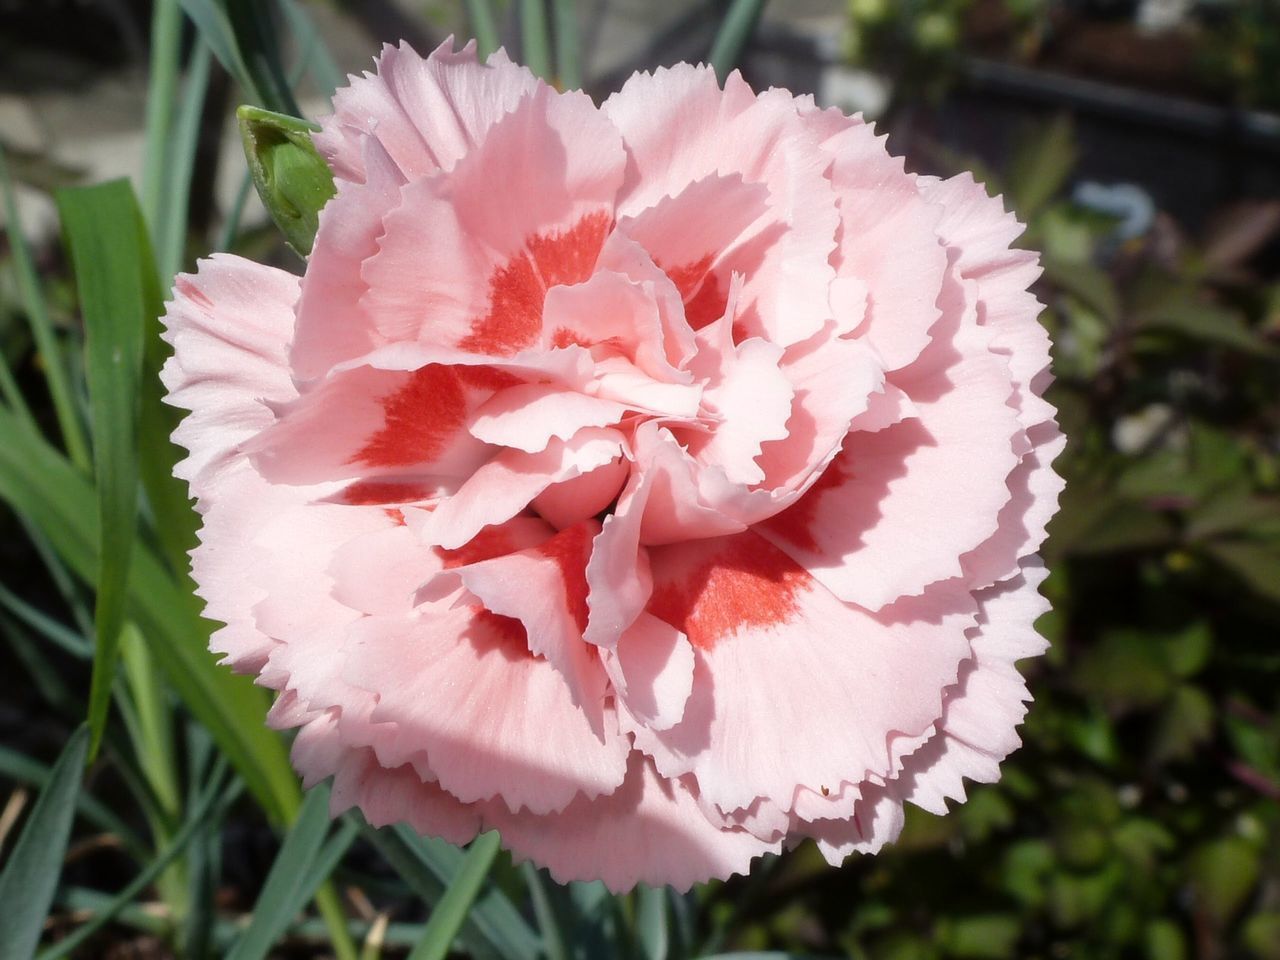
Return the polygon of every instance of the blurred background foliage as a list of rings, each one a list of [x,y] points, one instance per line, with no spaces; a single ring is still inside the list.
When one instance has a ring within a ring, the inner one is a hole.
[[[1070,442],[1057,467],[1070,481],[1047,548],[1050,654],[1025,665],[1036,700],[1000,784],[972,787],[969,801],[942,819],[915,809],[897,846],[831,871],[808,843],[743,877],[680,897],[656,890],[613,899],[591,884],[562,889],[500,854],[467,919],[449,928],[443,886],[477,858],[398,830],[373,831],[351,815],[330,826],[321,789],[301,803],[275,736],[261,731],[259,691],[227,681],[202,650],[207,632],[183,598],[182,537],[190,532],[142,463],[144,498],[119,659],[104,673],[115,704],[99,755],[79,782],[87,735],[78,735],[95,658],[94,589],[107,589],[91,546],[106,499],[87,479],[112,444],[91,433],[86,412],[104,388],[92,382],[92,275],[77,259],[76,205],[118,202],[129,193],[62,195],[64,237],[10,229],[0,255],[0,529],[0,957],[21,957],[16,910],[50,909],[34,929],[46,956],[197,957],[425,956],[423,944],[478,957],[678,959],[734,950],[891,960],[1039,958],[1280,959],[1280,174],[1280,11],[1273,0],[1058,2],[1051,0],[863,0],[769,5],[752,35],[758,3],[661,4],[622,25],[649,22],[662,45],[632,49],[609,69],[590,67],[618,3],[581,4],[571,25],[564,3],[254,3],[225,0],[88,4],[79,25],[49,27],[49,4],[0,3],[0,89],[22,89],[19,70],[43,44],[89,89],[102,71],[141,67],[150,100],[140,213],[150,231],[113,225],[111,237],[134,251],[145,315],[174,271],[214,248],[300,267],[255,211],[241,172],[230,202],[213,191],[230,109],[241,99],[284,110],[322,98],[342,76],[323,44],[336,23],[360,30],[359,46],[405,35],[421,47],[450,30],[508,44],[550,77],[577,78],[598,95],[632,68],[716,51],[762,86],[782,76],[799,93],[815,75],[877,86],[880,122],[914,171],[943,175],[973,168],[1029,226],[1021,243],[1043,252],[1042,319],[1055,336],[1053,399]],[[28,198],[87,177],[71,160],[12,142],[0,125],[12,175]],[[142,357],[140,439],[173,456],[145,414],[157,356]],[[1160,163],[1115,147],[1123,136],[1160,142]],[[1207,150],[1225,172],[1184,184]],[[1009,79],[1042,84],[1008,111]],[[1149,110],[1106,119],[1107,97]]]

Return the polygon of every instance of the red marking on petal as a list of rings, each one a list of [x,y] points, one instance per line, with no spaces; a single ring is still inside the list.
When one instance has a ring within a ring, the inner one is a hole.
[[[337,493],[334,498],[338,502],[351,505],[372,505],[406,503],[430,499],[436,491],[422,484],[393,482],[372,480],[356,481]]]
[[[722,290],[718,279],[714,273],[708,272],[696,294],[685,303],[686,320],[693,329],[700,329],[717,320],[724,314],[727,304],[727,293]]]
[[[555,561],[559,568],[565,589],[565,603],[580,631],[586,629],[588,616],[587,596],[588,588],[585,572],[594,536],[593,528],[585,523],[579,523],[562,531],[538,546],[536,551]]]
[[[456,549],[433,548],[442,561],[445,569],[451,569],[480,562],[510,553],[513,548],[508,532],[498,526],[490,526],[482,529],[467,543]]]
[[[692,329],[698,330],[723,316],[727,303],[727,295],[716,276],[710,269],[714,254],[708,254],[699,260],[670,269],[663,268],[678,290],[685,305],[686,320]]]
[[[403,511],[397,508],[386,508],[383,513],[400,526],[405,526],[406,522]]]
[[[655,587],[647,611],[684,632],[695,648],[710,649],[720,640],[745,628],[764,627],[785,622],[793,615],[797,605],[796,594],[809,580],[808,574],[788,556],[755,535],[744,534],[724,539],[718,549],[680,578]]]
[[[380,399],[384,412],[384,424],[348,462],[377,467],[393,467],[427,463],[443,452],[450,440],[462,426],[466,415],[466,402],[457,376],[451,367],[430,365],[414,371],[403,386]]]
[[[187,276],[183,275],[178,278],[175,283],[175,293],[195,304],[204,308],[212,308],[213,304],[209,297],[193,283]]]
[[[598,211],[582,218],[568,231],[551,235],[536,235],[527,244],[536,264],[545,288],[560,284],[568,285],[584,282],[593,274],[604,240],[613,227],[613,218],[607,211]]]
[[[839,486],[852,477],[852,473],[847,473],[837,457],[803,496],[787,509],[763,522],[768,529],[804,550],[815,551],[818,547],[813,531],[816,524],[818,503],[825,491]]]
[[[552,339],[552,346],[559,348],[565,348],[574,345],[586,347],[590,345],[590,341],[577,332],[565,327],[560,327],[554,333]]]
[[[458,365],[453,368],[464,386],[480,389],[496,391],[518,385],[524,382],[521,378],[506,370],[489,365],[470,366],[466,365]]]
[[[491,651],[498,651],[511,660],[530,658],[534,656],[528,648],[527,633],[524,626],[518,619],[496,614],[480,606],[476,606],[472,608],[473,624],[466,634],[478,651],[482,654]]]
[[[535,342],[541,330],[543,302],[547,288],[555,285],[581,283],[591,276],[605,238],[613,224],[612,217],[604,210],[582,217],[573,227],[564,231],[533,235],[526,239],[526,250],[495,271],[490,280],[490,308],[488,313],[477,321],[471,333],[457,344],[462,350],[504,356],[513,354]]]

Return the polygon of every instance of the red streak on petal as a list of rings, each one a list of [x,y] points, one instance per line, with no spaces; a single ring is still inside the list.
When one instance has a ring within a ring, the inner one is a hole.
[[[466,365],[458,365],[453,368],[463,385],[477,389],[497,391],[521,384],[522,379],[509,371],[489,365],[470,366]]]
[[[406,526],[406,521],[403,513],[404,512],[397,508],[389,508],[384,509],[384,513],[399,526]]]
[[[527,244],[546,288],[556,285],[568,285],[584,282],[592,275],[604,240],[613,227],[613,218],[607,211],[597,211],[582,218],[568,231],[551,235],[539,234],[530,239]]]
[[[533,344],[541,331],[543,302],[547,288],[555,285],[581,283],[591,276],[605,238],[613,223],[611,215],[604,210],[583,217],[568,230],[530,235],[526,240],[526,249],[494,272],[490,279],[490,306],[488,314],[476,321],[471,333],[459,342],[460,349],[480,353],[507,356]]]
[[[537,552],[555,561],[559,568],[565,591],[565,604],[580,630],[586,630],[588,615],[587,597],[588,591],[585,570],[594,536],[592,528],[587,523],[579,523],[562,531],[536,547]]]
[[[458,548],[453,549],[433,548],[443,561],[444,569],[451,569],[479,562],[508,554],[512,551],[512,543],[507,532],[499,526],[490,526],[482,529],[467,543]]]
[[[534,657],[528,647],[527,633],[522,623],[518,619],[496,614],[480,606],[472,607],[473,617],[473,626],[466,633],[479,653],[484,654],[490,651],[498,651],[511,660],[525,659]]]
[[[348,462],[377,467],[395,467],[427,463],[439,456],[464,423],[467,410],[462,388],[453,368],[430,364],[413,372],[402,387],[379,399],[384,411],[384,424]]]
[[[212,308],[213,304],[209,297],[185,276],[180,276],[175,282],[175,293],[185,298],[196,305],[207,309]]]
[[[813,533],[817,522],[817,511],[820,500],[825,492],[841,485],[852,477],[852,472],[847,473],[838,456],[804,495],[787,509],[763,522],[769,530],[804,550],[817,551],[818,545]]]
[[[568,328],[560,327],[554,333],[552,339],[552,346],[559,348],[565,348],[574,345],[586,347],[591,345],[589,340],[579,333]]]
[[[789,621],[797,606],[796,594],[809,580],[808,574],[789,557],[757,536],[749,533],[725,538],[718,549],[686,575],[656,587],[648,606],[649,612],[685,633],[691,643],[700,649],[709,650],[720,640],[747,628],[768,626]]]
[[[341,490],[335,497],[339,502],[354,505],[392,504],[413,502],[429,499],[434,495],[434,490],[422,484],[365,480],[356,482]]]
[[[714,254],[707,254],[699,260],[670,269],[663,268],[678,290],[685,305],[686,320],[695,331],[721,318],[727,305],[727,295],[721,288],[718,278],[710,269]]]

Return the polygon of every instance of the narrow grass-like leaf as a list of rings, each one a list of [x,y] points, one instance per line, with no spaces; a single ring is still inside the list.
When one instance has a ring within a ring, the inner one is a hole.
[[[721,23],[710,52],[709,61],[722,83],[737,64],[742,52],[755,29],[764,6],[764,0],[734,0]]]
[[[299,116],[299,109],[285,78],[277,35],[271,19],[271,4],[258,0],[181,0],[182,5],[219,61],[238,83],[249,100],[268,109],[295,116]]]
[[[523,868],[525,883],[531,899],[535,915],[542,937],[547,960],[569,960],[570,955],[566,944],[559,913],[548,890],[548,884],[538,869],[532,863],[526,862]]]
[[[410,954],[410,960],[445,960],[457,935],[489,872],[500,848],[500,839],[497,831],[490,831],[477,837],[469,847],[462,865],[450,884],[444,896],[431,913],[423,938]]]
[[[150,56],[146,102],[145,135],[141,204],[146,221],[153,235],[159,236],[161,222],[166,213],[169,145],[171,138],[183,19],[181,6],[174,0],[158,0],[153,4],[150,35]]]
[[[6,357],[0,353],[0,396],[18,417],[22,427],[32,433],[38,432],[39,428],[36,422],[24,395],[16,380]]]
[[[500,43],[498,29],[490,0],[466,0],[466,8],[473,35],[477,42],[477,51],[480,59],[485,59],[498,48]]]
[[[546,6],[546,0],[520,0],[520,19],[522,43],[522,52],[525,65],[537,76],[549,81],[553,79],[552,74],[551,54]]]
[[[291,84],[296,84],[300,72],[309,72],[317,88],[327,99],[331,98],[336,89],[344,83],[344,77],[333,58],[323,38],[305,9],[295,0],[282,0],[281,4],[289,24],[290,30],[297,39],[300,50],[298,62],[294,72],[289,77]]]
[[[207,789],[185,819],[183,825],[164,848],[148,861],[144,869],[86,922],[49,949],[39,954],[38,960],[53,960],[70,955],[100,928],[111,921],[155,882],[160,875],[186,848],[200,827],[204,826],[221,789],[220,782]]]
[[[419,836],[403,825],[377,830],[367,827],[363,834],[422,900],[434,906],[461,869],[463,855],[457,848],[443,841]],[[497,958],[504,960],[536,960],[542,953],[540,938],[506,896],[496,886],[489,886],[472,908],[460,933],[461,941],[476,959]]]
[[[5,920],[0,926],[0,957],[18,959],[32,956],[38,944],[44,921],[52,904],[71,830],[90,738],[88,729],[82,726],[69,739],[52,770],[48,783],[31,812],[0,876],[0,904]]]
[[[140,862],[150,857],[150,851],[134,831],[111,809],[87,792],[79,792],[76,801],[77,812],[90,823],[117,838],[128,852]],[[46,788],[54,771],[49,767],[8,747],[0,746],[0,777],[29,785],[42,790]]]
[[[33,339],[42,361],[42,366],[63,441],[73,464],[86,471],[90,464],[89,448],[80,420],[66,363],[56,337],[41,290],[33,259],[27,244],[3,150],[0,147],[0,191],[3,195],[8,237],[20,291],[28,318]]]
[[[92,410],[95,471],[99,510],[99,566],[95,611],[96,645],[89,700],[90,758],[96,753],[106,722],[125,609],[125,594],[136,531],[138,492],[137,452],[138,393],[147,316],[143,272],[152,266],[141,258],[136,238],[141,216],[127,179],[90,187],[59,190],[57,201],[65,239],[73,262],[86,333],[86,355]]]
[[[158,664],[193,716],[206,727],[274,822],[288,822],[300,801],[298,786],[280,738],[264,726],[266,695],[247,679],[218,666],[206,647],[210,627],[198,615],[195,599],[182,591],[150,550],[139,544],[129,577],[129,614],[136,619]],[[42,530],[75,575],[90,583],[96,579],[100,560],[94,535],[96,503],[91,485],[64,457],[46,443],[16,431],[12,414],[0,410],[0,434],[9,440],[0,446],[0,498],[30,518]]]
[[[556,78],[561,89],[572,90],[580,88],[582,81],[580,65],[580,46],[576,0],[552,0],[554,21],[554,36],[556,60]]]
[[[670,945],[669,928],[668,894],[665,887],[651,887],[642,885],[637,890],[637,904],[635,924],[637,935],[645,960],[667,960]]]
[[[92,654],[92,645],[80,634],[39,610],[0,583],[0,606],[6,609],[17,619],[64,651],[79,658],[86,658]]]
[[[159,277],[166,288],[183,265],[187,239],[189,198],[202,117],[209,82],[212,57],[207,43],[197,42],[191,54],[165,167],[165,198],[159,223],[152,226]]]
[[[329,788],[321,785],[307,794],[297,819],[287,833],[254,906],[251,922],[234,948],[227,956],[227,960],[263,960],[294,919],[312,892],[325,877],[315,875],[315,866],[331,822],[328,810]]]

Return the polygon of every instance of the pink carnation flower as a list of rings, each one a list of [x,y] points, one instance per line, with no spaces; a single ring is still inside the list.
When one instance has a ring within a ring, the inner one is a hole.
[[[753,858],[812,837],[832,864],[895,838],[908,800],[935,812],[964,797],[963,779],[994,781],[1030,699],[1014,661],[1042,652],[1039,549],[1061,485],[1049,466],[1064,443],[1044,399],[1049,344],[1028,286],[1039,273],[1035,254],[1008,248],[1021,227],[967,175],[943,181],[908,174],[867,124],[776,89],[757,95],[735,74],[721,90],[709,68],[685,65],[634,76],[599,108],[580,92],[559,93],[498,53],[486,62],[444,46],[424,60],[406,47],[384,49],[376,69],[340,91],[316,141],[338,179],[303,277],[221,254],[179,279],[165,322],[175,352],[164,373],[170,402],[191,412],[174,437],[191,451],[181,467],[205,520],[193,567],[208,617],[223,622],[212,648],[280,693],[269,721],[298,729],[292,757],[308,785],[333,777],[333,805],[459,843],[495,827],[509,848],[563,880],[600,878],[617,891],[641,882],[679,886],[747,870]]]

